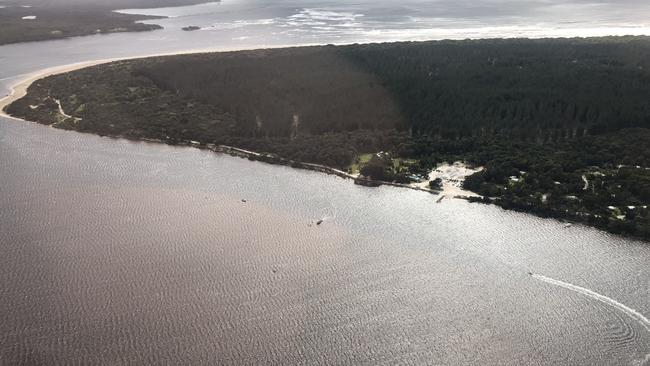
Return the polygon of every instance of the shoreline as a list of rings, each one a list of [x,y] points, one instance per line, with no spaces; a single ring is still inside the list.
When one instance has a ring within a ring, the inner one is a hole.
[[[5,108],[14,102],[26,96],[30,86],[37,81],[54,75],[58,75],[90,67],[114,62],[158,57],[199,54],[213,52],[231,52],[293,47],[309,47],[313,45],[260,47],[238,49],[202,49],[119,58],[114,58],[80,62],[47,68],[26,74],[25,78],[18,81],[11,85],[9,93],[0,99],[0,116],[11,120],[41,124],[35,121],[31,121],[10,115],[5,112]],[[204,145],[197,144],[191,141],[183,141],[175,146],[184,146],[210,150],[216,153],[222,153],[237,157],[264,162],[270,164],[290,166],[294,168],[321,172],[330,175],[335,175],[345,179],[352,179],[355,184],[370,187],[376,187],[384,185],[425,192],[435,195],[439,195],[443,198],[466,198],[462,196],[448,194],[449,192],[433,190],[415,185],[373,180],[356,176],[335,168],[319,164],[291,160],[274,155],[246,150],[231,146],[210,144]],[[106,137],[127,139],[133,141],[168,144],[164,141],[143,138],[139,139],[127,138],[123,136],[115,135]]]
[[[438,203],[447,198],[463,199],[467,201],[494,205],[503,209],[527,213],[537,217],[552,218],[562,223],[566,222],[594,227],[602,231],[625,236],[644,239],[641,237],[612,231],[602,224],[591,222],[583,217],[560,215],[555,212],[537,210],[535,206],[529,205],[525,207],[513,206],[512,202],[486,196],[482,196],[470,191],[463,190],[462,186],[465,176],[461,178],[454,174],[445,180],[446,171],[436,171],[437,175],[432,172],[428,175],[430,180],[435,177],[443,178],[442,190],[433,190],[428,188],[427,182],[404,184],[392,182],[377,181],[354,175],[342,170],[327,166],[288,159],[271,153],[261,153],[230,146],[204,143],[194,141],[177,139],[174,142],[140,137],[126,136],[118,134],[99,134],[91,132],[83,132],[95,135],[138,142],[159,143],[174,146],[191,147],[208,150],[215,153],[222,153],[237,157],[264,162],[269,164],[282,165],[338,176],[344,179],[352,179],[355,184],[372,187],[384,185],[426,192],[435,195]],[[120,57],[89,61],[85,61],[47,68],[32,72],[20,74],[9,78],[17,80],[11,84],[9,93],[0,99],[0,115],[10,120],[39,123],[18,117],[11,116],[4,111],[7,106],[28,94],[28,89],[37,81],[50,76],[62,74],[85,68],[116,62],[161,57],[181,55],[194,55],[212,53],[227,53],[243,51],[268,50],[279,48],[294,48],[319,46],[312,44],[307,45],[275,46],[253,46],[249,48],[218,48],[194,49],[182,51],[125,57]]]
[[[87,61],[43,69],[32,73],[27,74],[26,78],[18,81],[10,86],[9,94],[0,99],[0,116],[7,118],[28,122],[33,122],[9,115],[5,112],[5,108],[12,103],[25,96],[26,96],[29,87],[35,82],[50,76],[57,75],[105,63],[116,61],[116,59],[108,59],[106,60]]]
[[[53,7],[46,4],[32,4],[36,6],[18,6],[21,4],[8,4],[4,7],[0,1],[0,9],[5,8],[11,12],[8,18],[7,29],[8,36],[1,37],[0,46],[50,41],[119,33],[127,33],[150,32],[165,29],[155,20],[162,20],[172,18],[173,16],[151,14],[153,10],[160,9],[182,8],[212,3],[220,3],[221,0],[187,0],[176,3],[158,4],[150,0],[133,4],[117,4],[123,6],[116,9],[109,4],[57,4]],[[70,22],[65,16],[65,12],[70,12],[80,14],[80,18]],[[31,10],[17,10],[21,8],[34,8]],[[18,18],[22,18],[22,22],[17,22]]]

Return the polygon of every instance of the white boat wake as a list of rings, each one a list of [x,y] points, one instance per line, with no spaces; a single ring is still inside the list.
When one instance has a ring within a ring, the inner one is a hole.
[[[597,293],[591,290],[565,282],[537,274],[530,273],[531,277],[544,282],[570,290],[604,303],[621,311],[633,319],[642,326],[650,333],[650,321],[644,315],[633,309],[615,300],[603,295]]]

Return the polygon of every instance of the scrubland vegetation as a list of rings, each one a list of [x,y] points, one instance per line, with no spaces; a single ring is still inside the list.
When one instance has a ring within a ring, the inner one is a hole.
[[[465,187],[486,197],[480,200],[507,208],[586,223],[614,232],[650,238],[650,82],[650,38],[624,38],[454,41],[315,47],[162,57],[112,63],[43,79],[31,86],[28,96],[8,107],[11,114],[57,127],[114,136],[156,139],[169,143],[189,141],[230,145],[275,154],[295,160],[320,163],[381,179],[405,182],[426,174],[440,162],[460,160],[486,168],[467,179]],[[59,113],[57,99],[68,116]]]

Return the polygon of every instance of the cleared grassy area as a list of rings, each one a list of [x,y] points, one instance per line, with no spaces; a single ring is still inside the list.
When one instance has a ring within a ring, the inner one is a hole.
[[[360,154],[348,168],[348,170],[351,174],[355,174],[359,173],[361,168],[367,164],[375,153],[367,153],[363,154]],[[393,169],[396,171],[400,171],[400,168],[404,169],[408,169],[410,167],[419,163],[419,160],[410,158],[392,158]]]
[[[362,154],[358,156],[353,164],[352,163],[348,169],[348,171],[352,174],[359,174],[361,167],[368,163],[370,160],[373,154],[372,153],[368,153],[366,154]]]
[[[418,163],[418,160],[414,159],[398,158],[393,158],[392,160],[394,169],[399,170],[397,169],[403,168],[407,168]]]

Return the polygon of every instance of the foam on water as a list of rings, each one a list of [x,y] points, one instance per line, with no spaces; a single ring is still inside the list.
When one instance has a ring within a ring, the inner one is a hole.
[[[623,312],[640,325],[647,331],[650,332],[650,321],[644,315],[633,309],[609,297],[600,294],[589,289],[558,280],[538,274],[531,274],[532,277],[538,280],[557,286],[567,289],[586,296],[611,306]]]

